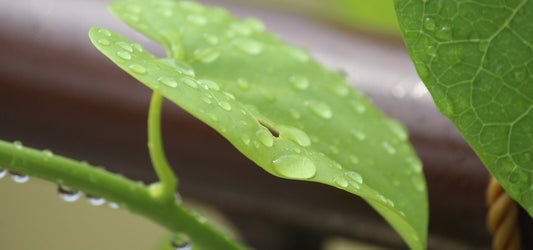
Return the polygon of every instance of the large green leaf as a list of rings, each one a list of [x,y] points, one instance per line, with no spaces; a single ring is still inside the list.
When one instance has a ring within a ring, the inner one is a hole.
[[[172,58],[157,58],[134,43],[106,29],[94,28],[89,32],[94,45],[119,66],[137,79],[211,126],[230,141],[235,147],[269,173],[280,177],[324,183],[361,196],[387,219],[413,249],[425,248],[427,228],[427,195],[421,164],[407,140],[407,132],[399,122],[387,118],[362,94],[352,89],[340,73],[329,71],[314,61],[306,51],[283,43],[276,35],[265,32],[263,24],[255,19],[238,20],[220,8],[208,8],[193,2],[124,0],[111,3],[111,10],[123,20],[165,46]]]
[[[405,41],[419,74],[427,86],[440,110],[451,119],[485,164],[511,196],[532,214],[533,210],[533,190],[532,181],[533,163],[531,158],[533,147],[533,64],[533,1],[522,0],[518,1],[439,1],[435,0],[413,1],[401,0],[395,2],[398,17]]]

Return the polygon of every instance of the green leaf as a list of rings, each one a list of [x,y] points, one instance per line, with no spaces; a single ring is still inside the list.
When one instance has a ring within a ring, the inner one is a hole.
[[[518,1],[447,1],[426,0],[422,1],[395,1],[397,14],[406,44],[419,74],[427,86],[440,110],[451,119],[487,167],[512,197],[533,215],[533,197],[532,180],[533,164],[531,157],[533,146],[533,98],[533,24],[533,1],[522,0]]]
[[[147,86],[160,93],[215,129],[244,154],[269,173],[284,178],[319,182],[334,186],[362,197],[387,219],[413,249],[425,249],[427,228],[427,195],[421,164],[407,140],[408,135],[403,125],[386,117],[361,93],[352,89],[340,73],[329,71],[314,61],[306,51],[283,43],[275,34],[264,32],[264,25],[256,19],[237,20],[221,8],[207,8],[194,2],[124,0],[111,3],[111,10],[129,24],[165,46],[172,58],[158,58],[121,36],[105,29],[94,28],[89,32],[94,45],[119,66]]]

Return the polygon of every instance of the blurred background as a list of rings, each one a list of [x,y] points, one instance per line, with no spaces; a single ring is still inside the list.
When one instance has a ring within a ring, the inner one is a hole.
[[[107,11],[107,0],[0,0],[0,139],[9,141],[20,140],[25,145],[86,161],[131,178],[149,183],[155,180],[146,148],[146,122],[150,91],[123,72],[92,46],[87,35],[90,26],[104,27],[119,32],[162,58],[165,54],[161,47],[125,25]],[[333,69],[345,72],[353,86],[368,94],[385,113],[404,122],[410,131],[410,139],[423,162],[428,185],[430,205],[429,249],[489,249],[491,239],[485,227],[484,193],[489,174],[449,121],[439,113],[425,87],[418,77],[400,36],[393,11],[392,0],[367,1],[361,0],[297,0],[285,1],[205,0],[205,4],[225,7],[239,17],[253,16],[263,20],[268,30],[277,32],[283,40],[308,49],[314,58]],[[166,103],[163,116],[165,146],[171,164],[180,177],[180,192],[186,199],[209,205],[218,219],[222,215],[234,225],[245,243],[257,249],[406,249],[405,244],[389,225],[360,198],[325,185],[279,179],[269,175],[239,153],[223,138],[175,105]],[[0,180],[0,249],[152,249],[166,234],[160,227],[125,210],[91,206],[83,199],[73,203],[67,203],[58,198],[55,185],[34,179],[24,184],[16,184],[6,177]],[[526,214],[523,224],[532,224]]]

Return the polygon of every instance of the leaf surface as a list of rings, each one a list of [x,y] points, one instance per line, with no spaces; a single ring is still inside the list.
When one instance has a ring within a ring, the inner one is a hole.
[[[171,58],[157,58],[134,43],[106,29],[94,28],[89,32],[94,45],[120,67],[150,88],[160,93],[215,129],[245,155],[269,173],[284,178],[318,182],[334,186],[360,196],[380,212],[404,238],[413,249],[425,249],[427,226],[427,194],[420,160],[415,156],[404,127],[399,122],[385,117],[364,95],[350,87],[341,73],[329,71],[313,60],[305,50],[285,44],[274,34],[265,32],[263,24],[255,19],[236,19],[221,8],[208,8],[192,2],[122,0],[111,3],[111,10],[124,21],[165,46]]]
[[[498,180],[511,196],[532,214],[533,210],[533,188],[532,183],[533,163],[531,158],[533,146],[533,51],[533,1],[522,0],[504,1],[463,1],[459,0],[447,1],[428,0],[422,1],[401,1],[395,1],[396,11],[406,44],[419,74],[428,88],[441,112],[450,118],[490,171]]]

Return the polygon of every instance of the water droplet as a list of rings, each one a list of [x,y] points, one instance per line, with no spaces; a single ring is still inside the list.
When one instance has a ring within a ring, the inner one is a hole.
[[[301,117],[300,113],[298,111],[294,109],[290,109],[289,112],[294,119],[300,119]]]
[[[246,135],[242,135],[241,138],[241,139],[245,145],[249,145],[251,140],[250,141],[250,137],[249,136],[245,134]]]
[[[292,87],[298,90],[304,90],[308,88],[309,84],[309,83],[308,79],[303,76],[297,75],[295,75],[290,77],[289,81]]]
[[[256,136],[260,142],[264,145],[268,147],[272,147],[273,145],[274,139],[271,133],[266,128],[262,127],[260,127],[256,132]]]
[[[171,240],[171,245],[174,250],[191,250],[192,248],[192,243],[189,238],[186,235],[182,234],[177,234],[173,236]]]
[[[19,183],[26,183],[29,179],[30,178],[29,175],[24,175],[12,172],[9,172],[10,176],[14,182]]]
[[[183,199],[180,193],[178,192],[177,191],[174,195],[175,201],[175,203],[179,205],[183,204]]]
[[[108,206],[111,208],[116,209],[120,208],[120,205],[118,203],[112,202],[108,202]]]
[[[72,188],[60,185],[58,185],[57,191],[62,199],[67,202],[73,202],[78,200],[81,196],[82,192]]]
[[[253,31],[257,32],[261,32],[265,30],[265,26],[264,25],[259,19],[253,18],[248,18],[243,21],[243,23],[244,23]]]
[[[53,153],[51,150],[46,149],[42,151],[43,157],[45,160],[51,157],[53,157],[54,154]]]
[[[446,26],[443,26],[442,28],[435,33],[435,37],[436,37],[443,40],[451,40],[452,38],[452,33],[450,27]]]
[[[431,17],[426,17],[424,20],[424,28],[430,31],[434,31],[435,29],[435,23],[434,19],[430,18]]]
[[[109,40],[102,38],[103,39],[99,39],[98,42],[100,44],[105,46],[109,46],[110,44]]]
[[[360,130],[356,129],[352,129],[350,132],[355,138],[361,141],[365,139],[366,138],[366,134]]]
[[[379,196],[378,194],[378,198],[383,202],[388,205],[392,207],[394,207],[394,202],[391,200],[380,194]]]
[[[14,141],[13,144],[15,148],[21,150],[19,149],[23,149],[23,145],[21,141]]]
[[[305,102],[305,106],[306,106],[315,114],[320,117],[324,119],[328,119],[332,118],[333,114],[330,108],[326,103],[315,101],[307,101],[309,102]]]
[[[102,205],[107,201],[104,198],[92,196],[93,195],[86,194],[86,197],[90,204],[94,206],[98,206]]]
[[[199,98],[203,101],[203,102],[207,104],[211,104],[212,102],[210,98],[206,96],[203,96]]]
[[[218,102],[218,104],[222,109],[226,111],[230,111],[232,110],[232,106],[228,103],[223,101],[219,101],[221,102]]]
[[[404,126],[398,121],[394,119],[388,119],[386,122],[388,126],[397,137],[402,141],[406,140],[408,137],[407,131],[406,130]]]
[[[210,80],[204,79],[200,79],[202,80],[198,80],[198,84],[199,82],[202,86],[203,84],[204,89],[209,90],[219,91],[220,90],[220,86],[215,82]]]
[[[195,72],[192,66],[181,60],[173,58],[161,58],[157,60],[162,63],[172,67],[178,72],[185,75],[193,77],[195,76]]]
[[[357,100],[351,100],[350,103],[352,108],[356,113],[361,114],[365,113],[366,111],[366,106],[361,101]]]
[[[423,165],[421,161],[417,158],[413,157],[409,157],[407,160],[407,162],[411,168],[415,173],[421,173],[422,171]]]
[[[182,78],[180,82],[186,84],[186,85],[195,89],[199,88],[198,87],[198,84],[194,79],[185,77],[186,78]]]
[[[0,179],[1,179],[6,176],[7,172],[8,172],[7,169],[0,169]]]
[[[337,169],[341,170],[343,169],[342,165],[335,161],[332,161],[332,166]],[[324,157],[326,157],[325,155]]]
[[[116,45],[129,52],[133,52],[133,49],[131,45],[123,41],[120,41],[116,43]]]
[[[203,25],[207,24],[208,20],[205,16],[197,14],[192,14],[188,16],[187,19],[188,22],[199,26],[203,26]]]
[[[112,35],[110,31],[109,30],[100,28],[98,31],[100,33],[106,36],[110,37]]]
[[[392,155],[395,154],[396,154],[396,150],[389,142],[386,141],[382,142],[381,146],[385,149],[387,153]]]
[[[358,164],[359,163],[359,159],[358,157],[354,155],[350,155],[349,157],[351,162],[354,164]]]
[[[261,43],[255,40],[247,38],[238,38],[233,41],[233,45],[245,53],[252,55],[256,55],[262,52],[264,45]]]
[[[333,182],[337,185],[342,187],[345,188],[348,186],[348,181],[343,177],[337,177],[335,178],[334,178]]]
[[[123,59],[128,60],[130,60],[132,58],[130,53],[126,51],[119,51],[118,50],[117,55]]]
[[[220,51],[211,48],[207,48],[205,49],[199,49],[194,52],[194,59],[197,60],[198,60],[204,63],[209,63],[213,62],[218,59],[220,55]]]
[[[280,134],[280,137],[289,139],[290,140],[300,145],[300,146],[307,147],[311,145],[311,141],[308,135],[303,131],[294,127],[280,125],[276,127]]]
[[[132,46],[137,52],[143,52],[143,49],[141,45],[137,43],[133,43]]]
[[[308,52],[302,49],[296,47],[290,46],[286,47],[286,50],[289,55],[290,56],[295,59],[301,62],[308,62],[310,58],[310,57]]]
[[[145,74],[146,72],[146,68],[144,66],[137,64],[133,64],[128,67],[134,72],[138,74]]]
[[[221,93],[223,94],[227,97],[232,100],[235,100],[236,99],[234,95],[228,92],[224,91]]]
[[[249,85],[245,78],[239,78],[237,81],[237,83],[238,87],[244,90],[245,90],[249,89]]]
[[[163,76],[158,78],[158,81],[169,87],[170,87],[174,88],[178,86],[178,82],[172,77],[167,76]]]
[[[217,36],[211,34],[205,33],[201,36],[203,36],[203,38],[208,44],[213,45],[217,45],[219,42],[219,40]]]
[[[308,179],[314,177],[316,174],[316,168],[313,162],[308,158],[304,156],[298,155],[284,155],[279,157],[272,161],[274,169],[277,173],[283,176],[288,178],[301,179]]]
[[[362,184],[363,183],[363,179],[361,175],[358,173],[353,171],[349,171],[344,174],[349,177],[352,180],[359,184]]]
[[[249,36],[251,35],[253,31],[249,25],[244,21],[240,22],[237,22],[233,24],[229,27],[228,35],[229,37],[240,36]]]
[[[434,56],[435,56],[437,51],[437,47],[432,45],[428,45],[426,48],[426,51],[429,55]]]

